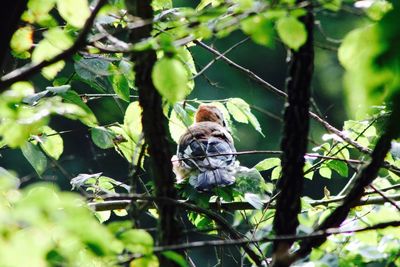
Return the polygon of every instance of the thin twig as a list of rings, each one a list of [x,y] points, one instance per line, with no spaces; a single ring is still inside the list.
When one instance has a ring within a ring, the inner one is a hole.
[[[32,63],[28,64],[9,73],[3,76],[0,80],[0,91],[4,91],[12,84],[17,81],[24,80],[35,74],[45,67],[46,67],[52,64],[70,57],[80,49],[85,44],[85,40],[87,35],[90,31],[94,21],[97,15],[101,8],[108,0],[98,0],[98,1],[89,17],[86,21],[82,29],[74,43],[71,47],[65,50],[52,58],[48,60],[45,60],[39,63]]]
[[[388,227],[400,227],[400,221],[390,221],[388,222],[380,223],[375,225],[362,228],[358,228],[350,230],[342,230],[339,228],[331,228],[326,230],[315,232],[311,234],[299,235],[290,235],[271,237],[255,238],[257,239],[223,240],[200,241],[183,244],[169,246],[165,246],[155,247],[153,251],[156,252],[160,252],[170,250],[175,250],[190,249],[206,247],[211,246],[227,246],[240,245],[261,242],[285,241],[292,240],[306,240],[312,238],[322,237],[330,235],[345,234],[350,234],[367,231],[387,228]]]
[[[194,42],[208,51],[216,55],[221,56],[221,59],[231,66],[239,70],[245,74],[251,79],[264,88],[270,91],[283,98],[287,98],[287,94],[281,90],[272,85],[261,78],[253,72],[245,68],[223,55],[218,51],[204,43],[200,41],[194,41]],[[333,126],[316,114],[310,111],[310,116],[325,127],[327,131],[332,133],[340,137],[341,139],[350,144],[362,153],[370,155],[372,150],[363,146],[357,142],[348,137],[344,133]],[[400,168],[393,165],[386,161],[382,164],[386,168],[397,174],[400,174]]]
[[[116,197],[104,198],[105,202],[92,202],[87,205],[92,209],[96,211],[101,211],[119,209],[124,209],[131,203],[130,196],[114,196]],[[238,210],[255,210],[254,206],[247,202],[225,202],[223,201],[219,203],[213,202],[209,202],[210,209],[215,210],[233,211]],[[376,197],[370,197],[368,196],[375,193],[373,192],[367,192],[363,198],[356,204],[359,206],[377,204],[375,205],[387,203],[387,199],[380,196]],[[335,197],[327,199],[317,200],[311,200],[307,202],[310,206],[314,207],[322,205],[326,206],[330,204],[342,202],[345,197],[341,196],[342,197]],[[270,200],[264,200],[263,203],[263,208],[274,209],[276,208],[275,203]],[[394,194],[392,195],[386,195],[386,197],[392,200],[396,201],[400,201],[400,194]],[[149,202],[145,197],[141,198],[137,197],[135,201],[138,202]],[[177,202],[182,203],[189,203],[185,200],[176,200]]]

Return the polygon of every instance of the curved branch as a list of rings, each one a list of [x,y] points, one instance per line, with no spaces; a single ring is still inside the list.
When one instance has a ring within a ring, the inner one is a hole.
[[[396,95],[392,106],[393,110],[389,117],[385,131],[380,137],[371,155],[371,162],[363,168],[356,177],[353,185],[349,192],[345,197],[342,204],[331,213],[314,231],[318,231],[334,227],[338,227],[346,218],[351,209],[357,205],[357,203],[361,198],[365,191],[365,187],[371,184],[376,177],[380,168],[384,162],[384,160],[391,147],[391,141],[400,135],[400,124],[397,122],[400,115],[400,95]],[[299,250],[294,254],[292,256],[290,260],[293,262],[309,254],[313,248],[320,246],[326,239],[326,237],[321,237],[319,238],[315,238],[302,242]],[[385,199],[387,202],[387,197]]]
[[[85,45],[87,35],[90,31],[96,16],[101,8],[108,0],[98,0],[98,1],[89,17],[86,21],[82,29],[77,38],[72,46],[49,60],[45,60],[41,62],[36,64],[30,63],[3,76],[0,80],[0,91],[6,90],[9,86],[15,82],[19,81],[24,80],[35,74],[45,67],[64,59],[71,57],[75,53],[83,46]]]
[[[206,247],[211,246],[227,246],[240,245],[261,242],[273,242],[277,241],[300,240],[306,240],[312,238],[321,237],[325,237],[330,235],[343,234],[350,234],[360,232],[382,229],[389,227],[400,227],[400,221],[390,221],[366,227],[349,230],[340,230],[340,228],[333,228],[322,231],[317,232],[307,235],[293,235],[270,237],[266,237],[249,240],[250,239],[230,240],[224,240],[202,241],[193,242],[185,244],[173,245],[174,246],[156,247],[154,248],[154,252],[160,252],[168,250],[172,250],[189,249]]]

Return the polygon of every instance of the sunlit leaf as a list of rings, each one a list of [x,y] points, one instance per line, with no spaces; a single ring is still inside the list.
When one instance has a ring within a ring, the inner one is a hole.
[[[131,261],[129,267],[160,267],[159,262],[157,257],[153,255],[149,255],[151,256],[145,256]]]
[[[179,142],[179,138],[187,131],[188,127],[192,124],[193,118],[191,118],[185,110],[180,107],[179,107],[172,109],[171,114],[169,120],[169,131],[173,140],[177,143]]]
[[[245,193],[244,196],[245,200],[256,209],[262,209],[264,205],[262,200],[258,195],[251,193]]]
[[[83,123],[90,127],[93,127],[97,125],[97,120],[94,114],[88,106],[83,102],[81,98],[75,91],[69,90],[67,91],[59,94],[66,102],[71,103],[78,106],[84,110],[85,112],[85,116],[81,118],[80,118]]]
[[[241,27],[244,32],[248,35],[250,35],[253,41],[261,45],[269,46],[270,48],[274,43],[274,30],[272,21],[269,20],[262,15],[258,15],[260,16],[253,16],[245,20],[241,23]]]
[[[108,129],[104,127],[96,127],[91,129],[91,137],[94,143],[99,147],[103,149],[114,147],[114,138],[116,137],[115,133]]]
[[[52,28],[44,34],[45,38],[39,42],[32,53],[32,62],[39,63],[45,60],[48,60],[59,54],[70,47],[73,43],[72,39],[66,32],[59,28]],[[65,65],[64,61],[59,61],[51,65],[42,69],[42,74],[48,79],[52,79]]]
[[[120,240],[121,240],[129,251],[133,253],[137,253],[145,255],[151,254],[153,250],[153,246],[154,242],[152,236],[147,232],[143,230],[139,229],[132,229],[123,233],[119,236]]]
[[[244,101],[243,99],[237,98],[230,98],[226,103],[227,108],[229,112],[235,120],[242,123],[246,123],[250,122],[255,129],[263,136],[264,136],[260,125],[257,119],[251,112],[251,110],[249,104]]]
[[[310,162],[306,161],[304,166],[303,169],[304,173],[305,173],[304,177],[311,180],[313,179],[314,171],[308,171],[311,169],[312,165]]]
[[[76,59],[74,64],[74,68],[79,78],[84,82],[88,84],[93,88],[100,92],[107,92],[112,85],[108,77],[112,74],[110,67],[112,63],[107,58],[99,57],[92,58],[88,57],[88,58],[83,57],[83,58]]]
[[[321,167],[319,170],[320,175],[325,178],[330,179],[332,175],[332,170],[326,167]]]
[[[21,148],[21,150],[24,156],[32,166],[39,175],[40,175],[46,170],[47,164],[47,158],[39,148],[33,144],[29,142],[26,142]]]
[[[14,34],[12,38],[10,43],[11,49],[15,51],[16,53],[20,53],[28,50],[32,47],[33,43],[33,30],[31,26],[24,26],[26,27],[19,28]]]
[[[179,59],[173,58],[164,57],[159,59],[154,66],[152,73],[152,79],[155,86],[159,93],[167,100],[171,103],[174,103],[181,100],[185,98],[188,93],[188,85],[189,79],[188,74],[183,64]]]
[[[126,209],[120,209],[116,210],[113,210],[113,212],[116,216],[123,217],[128,215],[128,213]]]
[[[280,166],[278,166],[274,168],[271,174],[271,179],[274,180],[279,179],[281,175],[282,167]]]
[[[130,90],[128,81],[125,75],[121,73],[117,67],[113,65],[110,65],[112,72],[112,76],[110,76],[110,78],[113,88],[114,91],[119,97],[127,102],[130,102]]]
[[[242,123],[248,123],[248,119],[247,117],[242,110],[233,103],[231,102],[233,101],[230,101],[226,103],[227,108],[230,113],[235,120]]]
[[[299,20],[295,18],[290,16],[291,17],[283,17],[278,20],[276,25],[278,34],[282,41],[290,48],[294,50],[298,50],[307,40],[307,33],[304,24],[299,21]]]
[[[141,123],[142,115],[142,109],[140,106],[138,101],[136,101],[129,104],[129,105],[125,112],[124,121],[124,127],[126,127],[128,133],[132,139],[136,142],[138,141],[139,137],[142,132],[142,121]]]
[[[178,264],[178,266],[183,267],[187,267],[189,266],[185,259],[182,255],[177,253],[178,252],[172,251],[166,251],[161,253],[163,254],[162,255],[172,261]]]
[[[126,127],[114,126],[108,127],[108,129],[112,131],[115,135],[114,142],[114,146],[115,150],[129,162],[132,162],[135,152],[138,153],[136,144],[132,139],[125,129],[124,128]],[[138,160],[138,158],[135,159]]]
[[[348,167],[346,163],[347,162],[336,160],[331,160],[326,163],[327,166],[338,173],[340,176],[344,177],[348,177]]]
[[[41,135],[36,137],[38,141],[39,139],[39,144],[43,149],[46,154],[57,160],[58,160],[62,153],[63,153],[64,147],[63,140],[59,134],[54,130],[47,126],[44,126],[42,129]]]
[[[102,223],[103,223],[109,220],[111,215],[111,211],[97,211],[99,212],[95,212],[95,216],[97,217],[101,224]]]
[[[46,21],[51,20],[51,16],[49,16],[49,13],[51,9],[55,6],[56,2],[56,0],[32,0],[28,1],[28,10],[24,13],[23,18],[24,18],[30,22],[30,23],[37,22],[42,25],[47,24]]]
[[[164,9],[168,9],[172,8],[172,1],[170,0],[156,0],[152,1],[152,6],[154,11],[162,10]]]
[[[263,171],[268,170],[280,165],[281,161],[280,158],[268,158],[266,159],[265,159],[256,164],[256,165],[253,167],[259,171]]]
[[[87,0],[57,0],[57,8],[62,18],[66,20],[68,23],[75,27],[79,28],[83,27],[83,26],[87,19],[90,15],[89,5]]]

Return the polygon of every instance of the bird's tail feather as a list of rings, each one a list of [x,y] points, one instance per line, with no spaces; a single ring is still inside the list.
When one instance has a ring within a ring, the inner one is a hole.
[[[236,178],[232,176],[227,170],[223,169],[216,169],[214,170],[208,170],[204,172],[202,172],[198,175],[196,184],[193,186],[199,191],[209,191],[213,188],[217,186],[221,186],[221,187],[230,185],[234,183]]]

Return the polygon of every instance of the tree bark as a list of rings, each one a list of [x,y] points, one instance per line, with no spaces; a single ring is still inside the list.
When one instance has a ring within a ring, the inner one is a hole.
[[[273,224],[273,230],[277,236],[288,235],[294,235],[299,222],[297,217],[301,209],[300,199],[303,189],[303,182],[304,178],[303,171],[305,160],[304,158],[307,148],[309,125],[309,109],[310,87],[312,79],[314,54],[313,45],[313,30],[314,18],[312,12],[312,7],[308,7],[307,14],[299,19],[305,24],[307,32],[307,42],[297,51],[291,51],[292,57],[287,84],[287,92],[288,96],[284,116],[284,129],[283,138],[281,142],[281,148],[283,152],[281,159],[282,165],[282,174],[277,184],[276,189],[279,193],[276,204],[276,211]],[[287,260],[289,255],[288,251],[295,240],[275,241],[274,243],[273,266],[288,266]],[[300,3],[305,1],[296,1]]]
[[[139,92],[139,102],[142,108],[142,122],[145,141],[148,145],[148,149],[152,166],[152,173],[155,183],[155,191],[156,197],[163,197],[176,199],[177,195],[174,185],[175,183],[174,176],[172,171],[171,154],[168,143],[166,126],[167,122],[162,109],[162,100],[152,81],[151,75],[153,67],[157,59],[156,53],[153,49],[146,51],[132,53],[132,59],[135,63],[135,82]],[[179,243],[181,236],[181,227],[177,218],[177,208],[171,203],[165,203],[158,203],[159,211],[158,240],[160,245],[167,245]],[[130,14],[145,20],[151,20],[153,17],[153,12],[150,1],[136,0],[138,1],[126,1],[127,7]],[[142,27],[132,30],[130,34],[130,41],[134,43],[151,36],[152,24],[149,24]],[[176,266],[176,263],[170,261],[164,257],[160,257],[160,266]]]

